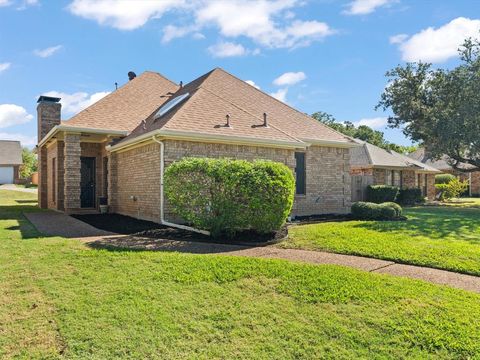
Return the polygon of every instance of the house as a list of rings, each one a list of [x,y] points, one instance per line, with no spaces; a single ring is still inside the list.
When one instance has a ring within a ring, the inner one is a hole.
[[[366,188],[370,185],[390,185],[399,187],[400,189],[407,188],[420,188],[424,196],[434,200],[435,194],[435,175],[441,172],[433,167],[393,151],[388,151],[366,142],[359,140],[355,140],[363,146],[351,149],[351,155],[350,162],[351,168],[350,172],[352,180],[352,202],[366,200]]]
[[[0,184],[11,184],[19,182],[19,169],[22,164],[22,150],[20,142],[18,141],[0,140]]]
[[[480,196],[480,171],[466,172],[462,172],[453,168],[449,163],[449,159],[448,156],[443,156],[439,159],[433,159],[426,149],[423,147],[408,155],[412,158],[423,163],[436,168],[443,173],[453,174],[459,178],[464,181],[468,181],[469,185],[469,196]],[[472,168],[474,166],[467,164],[461,164],[460,167],[467,170]]]
[[[132,72],[131,81],[66,121],[61,121],[61,106],[59,98],[41,96],[38,100],[39,205],[43,207],[74,213],[97,208],[99,197],[108,197],[109,211],[151,221],[163,222],[174,217],[163,197],[163,172],[172,162],[187,157],[225,157],[250,160],[267,159],[286,164],[296,175],[296,194],[292,216],[328,213],[346,213],[350,211],[350,178],[349,173],[350,149],[358,145],[349,138],[325,126],[306,115],[279,101],[221,69],[217,68],[184,85],[177,84],[154,72],[144,72],[136,78]]]

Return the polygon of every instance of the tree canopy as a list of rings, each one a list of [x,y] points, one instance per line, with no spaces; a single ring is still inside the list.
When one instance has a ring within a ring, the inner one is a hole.
[[[414,151],[418,148],[415,146],[404,146],[391,143],[385,140],[383,132],[375,130],[370,127],[365,125],[355,126],[352,122],[346,121],[342,123],[336,121],[336,120],[332,115],[322,111],[312,113],[312,117],[339,132],[351,137],[365,141],[381,148],[388,150],[393,150],[400,153],[409,153]]]
[[[35,154],[30,150],[27,148],[23,148],[22,151],[22,159],[23,163],[20,167],[20,177],[24,179],[26,179],[30,177],[31,176],[33,172],[37,171],[37,158]]]
[[[388,118],[389,126],[402,128],[405,135],[416,141],[423,142],[432,158],[437,159],[445,155],[449,156],[451,165],[455,168],[462,171],[475,171],[480,169],[480,41],[467,39],[459,50],[460,64],[452,69],[433,69],[432,64],[420,62],[399,66],[387,72],[388,83],[376,108],[390,109],[394,115]],[[467,168],[463,164],[472,165]]]

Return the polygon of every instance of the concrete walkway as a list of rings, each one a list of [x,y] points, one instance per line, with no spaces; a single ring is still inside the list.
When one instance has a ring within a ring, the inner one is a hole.
[[[74,238],[86,242],[92,247],[164,251],[200,254],[206,254],[283,259],[296,262],[302,262],[314,264],[330,264],[350,267],[365,271],[392,275],[423,280],[428,282],[480,293],[480,277],[430,268],[399,264],[394,262],[364,257],[338,254],[324,252],[292,249],[283,249],[270,246],[262,247],[251,247],[234,245],[147,238],[116,234],[101,230],[74,218],[61,213],[47,211],[49,212],[25,213],[26,218],[42,233],[51,236],[59,236],[67,238]]]
[[[2,184],[4,185],[0,185],[0,190],[7,190],[23,192],[30,193],[34,193],[36,194],[38,192],[36,188],[29,188],[17,187],[16,185],[12,184]]]

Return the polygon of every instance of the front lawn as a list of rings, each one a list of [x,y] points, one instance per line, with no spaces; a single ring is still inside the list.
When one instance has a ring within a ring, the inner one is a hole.
[[[410,264],[426,266],[456,271],[480,276],[480,199],[463,199],[444,206],[429,206],[404,209],[404,213],[408,217],[407,221],[355,221],[324,223],[291,227],[289,240],[279,245],[283,247],[326,251],[345,254],[352,254],[372,257]]]
[[[334,266],[318,266],[275,260],[154,252],[94,250],[79,241],[41,237],[22,215],[22,211],[32,211],[32,194],[0,191],[0,349],[0,358],[68,358],[103,359],[119,358],[180,359],[235,359],[402,358],[473,358],[480,355],[480,295],[412,280],[370,273]]]

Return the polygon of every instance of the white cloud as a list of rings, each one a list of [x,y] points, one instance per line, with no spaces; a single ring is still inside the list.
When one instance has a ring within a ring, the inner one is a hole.
[[[436,29],[432,27],[427,28],[408,38],[404,38],[399,44],[399,48],[401,52],[403,61],[420,61],[437,63],[442,62],[458,55],[457,49],[462,45],[464,40],[469,37],[479,38],[480,24],[480,20],[459,17]]]
[[[245,82],[250,85],[258,89],[260,89],[260,85],[259,87],[253,80],[246,80]]]
[[[71,94],[55,91],[50,91],[43,94],[44,95],[53,97],[57,97],[61,98],[60,102],[62,105],[62,111],[65,111],[67,113],[75,114],[96,102],[110,93],[111,92],[98,92],[90,95],[85,92],[78,92]]]
[[[364,125],[368,126],[374,129],[378,129],[383,127],[387,125],[388,119],[387,117],[377,117],[373,118],[368,118],[360,119],[359,121],[355,122],[354,123],[355,126],[359,126]]]
[[[30,147],[30,148],[36,145],[37,141],[36,136],[28,136],[23,134],[13,133],[0,132],[0,140],[9,140],[20,141],[22,146]]]
[[[193,34],[192,37],[197,40],[201,40],[206,38],[205,35],[199,32],[197,32]]]
[[[214,57],[222,58],[229,57],[242,56],[247,54],[248,50],[244,48],[241,44],[238,44],[230,42],[221,42],[216,44],[209,47],[208,48],[209,53]]]
[[[398,34],[393,36],[392,35],[389,39],[389,42],[392,44],[400,44],[404,42],[409,36],[406,34]]]
[[[5,63],[0,63],[0,73],[4,71],[5,71],[10,68],[11,64],[12,63],[7,62]]]
[[[350,15],[365,15],[373,12],[379,7],[385,6],[397,1],[395,0],[353,0],[348,4],[348,8],[343,13]]]
[[[3,7],[11,5],[11,4],[10,0],[0,0],[0,7]]]
[[[0,104],[0,128],[4,128],[25,123],[26,123],[33,119],[32,115],[28,113],[26,109],[20,106],[13,104]]]
[[[279,86],[288,86],[293,85],[297,83],[306,79],[306,76],[304,72],[287,72],[276,78],[273,82],[273,84]]]
[[[185,2],[181,0],[163,0],[159,1],[145,0],[127,1],[123,0],[74,0],[68,7],[69,11],[76,15],[87,19],[94,20],[101,25],[110,26],[122,30],[133,30],[143,26],[152,18],[159,18],[165,13],[171,10],[180,8],[184,6]]]
[[[194,28],[190,27],[180,27],[172,25],[166,25],[163,30],[162,43],[167,43],[176,38],[179,38],[184,36],[188,34],[193,31]]]
[[[62,45],[56,45],[58,46],[54,46],[43,49],[38,49],[34,50],[34,54],[42,58],[46,58],[51,56],[53,55],[62,48]]]
[[[272,96],[278,100],[279,100],[285,103],[287,102],[286,97],[288,92],[288,88],[282,88],[277,91],[269,94]]]

